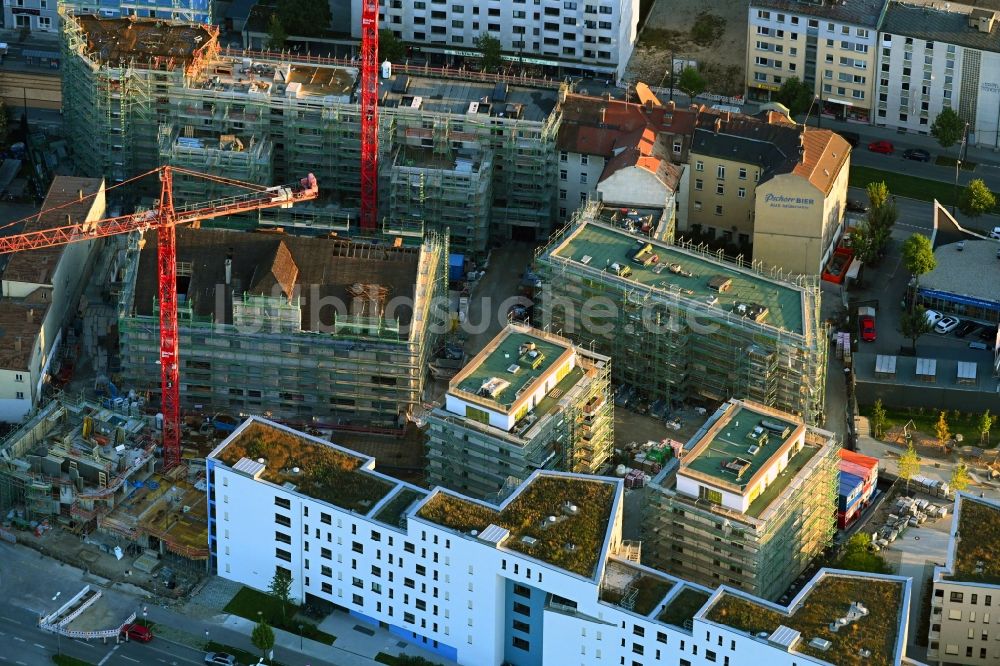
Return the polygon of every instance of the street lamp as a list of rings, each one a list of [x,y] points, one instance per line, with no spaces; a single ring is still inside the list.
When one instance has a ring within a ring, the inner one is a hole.
[[[954,199],[952,209],[952,215],[957,216],[957,210],[959,179],[960,170],[967,146],[967,139],[969,123],[966,122],[963,129],[962,139],[959,150],[958,159],[956,160],[956,164],[954,184]]]
[[[303,628],[304,628],[302,624],[298,624],[298,628],[300,636],[300,651],[304,650],[303,649]]]

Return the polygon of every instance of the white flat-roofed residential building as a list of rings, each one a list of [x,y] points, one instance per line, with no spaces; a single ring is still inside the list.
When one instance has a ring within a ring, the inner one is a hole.
[[[367,623],[384,623],[397,636],[464,665],[491,666],[662,664],[843,664],[852,651],[869,650],[872,663],[899,664],[903,658],[910,585],[908,579],[822,570],[785,609],[726,588],[712,591],[634,563],[638,547],[622,540],[623,482],[617,479],[537,471],[499,506],[437,488],[428,492],[373,471],[375,460],[268,421],[254,418],[243,424],[207,457],[211,549],[219,576],[265,590],[279,566],[292,574],[294,599],[308,601],[323,599]],[[856,631],[835,633],[827,625],[848,615],[856,602],[872,612],[852,619]],[[803,633],[777,641],[767,638],[782,625]],[[813,638],[823,638],[825,651],[809,645]],[[732,612],[717,613],[719,603],[732,607]],[[822,608],[808,602],[822,597]]]
[[[442,485],[472,496],[488,497],[502,491],[510,476],[521,482],[537,469],[556,469],[593,474],[601,470],[611,459],[613,444],[613,404],[610,398],[610,358],[575,346],[569,339],[526,326],[511,323],[452,379],[443,404],[428,415],[427,472],[429,483]]]
[[[834,533],[840,446],[835,434],[809,426],[793,416],[765,406],[732,399],[722,406],[690,441],[675,475],[671,467],[665,468],[648,487],[649,507],[646,512],[644,551],[648,561],[664,571],[707,585],[727,584],[767,599],[779,599],[794,581],[828,545]]]
[[[443,0],[385,0],[382,4],[381,28],[392,30],[403,41],[420,45],[424,51],[476,58],[481,55],[475,43],[479,35],[486,34],[500,39],[505,59],[514,62],[555,66],[598,73],[621,79],[638,37],[639,0],[515,0],[480,2],[476,0],[452,0],[446,4]],[[360,16],[360,0],[354,0],[354,16]]]

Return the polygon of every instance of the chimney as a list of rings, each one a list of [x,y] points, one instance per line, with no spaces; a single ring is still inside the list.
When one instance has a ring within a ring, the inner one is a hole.
[[[229,248],[226,256],[225,263],[225,284],[230,287],[232,280],[232,248]]]
[[[669,100],[666,105],[665,105],[668,111],[669,112],[670,112],[674,111],[675,107],[676,106],[674,101],[673,100]]]
[[[799,161],[804,163],[805,157],[804,134],[805,132],[799,133]]]
[[[721,117],[717,117],[715,120],[714,125],[714,131],[717,135],[721,129],[722,121]]]
[[[28,308],[26,312],[27,319],[28,323],[33,323],[34,319],[34,312],[32,308]]]
[[[22,346],[21,337],[17,337],[15,340],[14,345],[15,352],[20,353],[22,349]]]
[[[78,192],[79,198],[81,201],[84,199],[84,191],[81,187]]]
[[[66,214],[66,225],[68,226],[72,224],[72,218],[70,214]]]
[[[601,125],[605,125],[606,115],[606,108],[607,107],[603,106],[600,109],[600,121]]]

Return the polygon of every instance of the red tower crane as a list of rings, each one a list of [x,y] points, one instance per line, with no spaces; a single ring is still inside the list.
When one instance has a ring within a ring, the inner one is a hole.
[[[156,230],[158,238],[158,260],[160,327],[160,350],[164,469],[170,469],[181,463],[179,392],[179,372],[176,276],[176,226],[219,217],[275,207],[289,207],[296,203],[317,198],[319,188],[312,173],[293,186],[266,187],[170,166],[164,166],[108,189],[112,189],[155,173],[160,179],[160,196],[157,208],[138,213],[0,237],[0,255],[91,240],[137,231]],[[172,180],[175,173],[247,189],[248,193],[178,208],[173,207]],[[50,208],[28,218],[6,225],[10,226],[77,203],[73,201],[58,207]]]
[[[361,24],[361,65],[360,69],[361,81],[361,161],[360,182],[361,211],[360,226],[363,232],[373,232],[377,229],[378,206],[378,85],[379,69],[378,54],[379,0],[362,0],[363,4]]]

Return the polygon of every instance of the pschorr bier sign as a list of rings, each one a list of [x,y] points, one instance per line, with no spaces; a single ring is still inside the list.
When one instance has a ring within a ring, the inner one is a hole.
[[[772,193],[768,193],[765,197],[765,203],[772,207],[781,208],[795,208],[804,209],[814,206],[815,200],[811,198],[795,197],[776,194]]]

